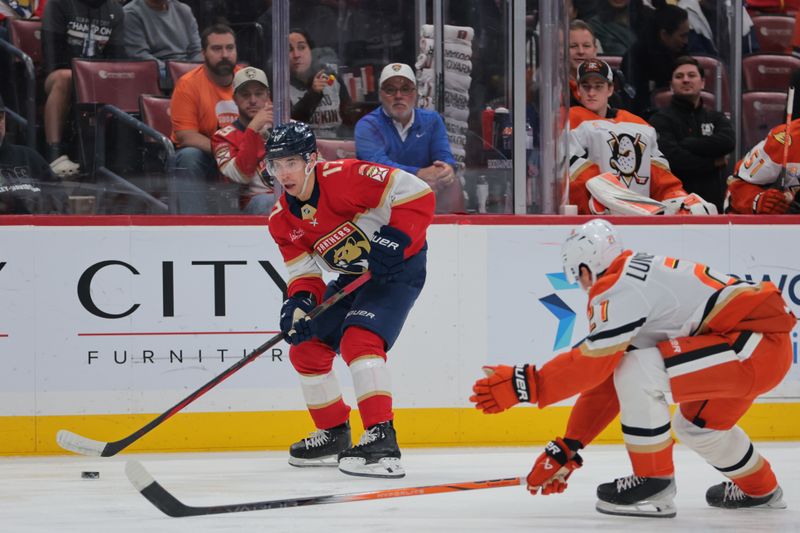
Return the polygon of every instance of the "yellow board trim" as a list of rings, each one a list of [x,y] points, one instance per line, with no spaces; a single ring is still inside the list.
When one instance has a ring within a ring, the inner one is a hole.
[[[472,408],[421,408],[396,410],[395,420],[400,444],[406,447],[488,446],[514,446],[539,445],[563,434],[571,407],[516,408],[497,415],[485,415]],[[142,452],[229,451],[238,450],[286,450],[289,445],[314,429],[306,411],[277,411],[272,412],[186,413],[178,414],[141,439],[125,451]],[[56,431],[66,429],[96,440],[115,440],[124,437],[152,420],[156,415],[97,415],[0,417],[0,455],[58,454],[65,453],[55,442]],[[752,406],[739,425],[755,440],[800,440],[800,403],[759,403]],[[623,443],[619,424],[616,420],[596,439],[595,443]],[[355,429],[362,425],[355,410],[350,422]]]

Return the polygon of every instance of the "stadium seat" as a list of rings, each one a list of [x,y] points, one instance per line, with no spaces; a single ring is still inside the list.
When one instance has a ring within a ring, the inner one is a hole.
[[[141,118],[143,122],[168,138],[170,138],[172,129],[170,113],[170,98],[162,96],[142,94],[139,99],[139,107]]]
[[[717,58],[711,56],[695,55],[694,57],[703,68],[704,72],[704,90],[717,97],[717,92],[721,92],[722,106],[722,111],[730,111],[728,72],[726,66]]]
[[[126,113],[139,114],[139,94],[160,94],[158,65],[155,60],[128,61],[101,61],[82,59],[73,59],[72,66],[76,103],[81,104],[112,104]]]
[[[789,55],[763,54],[754,54],[742,58],[742,74],[744,90],[749,91],[783,91],[787,90],[792,72],[800,67],[800,59]]]
[[[655,91],[651,95],[653,106],[659,109],[664,108],[669,106],[672,97],[672,93],[670,89],[660,89]],[[702,97],[704,107],[711,110],[715,109],[716,98],[713,94],[707,91],[701,91],[701,99]]]
[[[601,55],[597,58],[602,60],[608,64],[612,70],[616,70],[620,69],[622,63],[623,57],[621,56],[605,56]]]
[[[41,65],[43,57],[41,37],[42,29],[42,22],[39,20],[9,19],[8,23],[9,29],[9,35],[11,44],[29,55],[37,67]]]
[[[165,63],[168,75],[174,85],[180,77],[203,63],[201,62],[179,61],[166,61]]]
[[[328,161],[347,158],[355,158],[356,156],[355,141],[349,140],[317,139],[317,146],[318,150],[322,158]]]
[[[795,22],[794,17],[775,15],[761,15],[752,18],[756,36],[759,46],[759,51],[763,53],[786,53],[791,47],[790,43],[793,33]]]
[[[786,93],[757,91],[759,92],[747,92],[742,95],[742,144],[743,150],[748,150],[764,138],[771,129],[785,121],[786,105]]]

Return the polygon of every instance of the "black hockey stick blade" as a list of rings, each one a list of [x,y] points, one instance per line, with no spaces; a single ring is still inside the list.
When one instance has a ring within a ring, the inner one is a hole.
[[[129,446],[239,370],[253,361],[272,347],[284,339],[283,333],[279,333],[251,352],[224,371],[216,376],[166,411],[136,431],[124,438],[116,441],[107,442],[99,441],[85,437],[68,430],[58,430],[56,440],[59,446],[66,450],[83,455],[109,457],[115,455]],[[367,271],[327,299],[309,313],[309,318],[314,318],[366,283],[371,277],[371,273]]]
[[[435,485],[386,489],[356,493],[335,494],[284,499],[206,506],[191,506],[184,504],[158,483],[139,461],[127,461],[125,471],[128,479],[139,492],[157,508],[170,517],[182,517],[243,512],[317,505],[424,495],[515,486],[523,484],[526,478],[518,477],[489,480],[451,483]]]

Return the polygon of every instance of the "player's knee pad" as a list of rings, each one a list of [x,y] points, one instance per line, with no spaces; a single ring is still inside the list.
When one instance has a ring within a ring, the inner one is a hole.
[[[718,430],[699,427],[687,419],[678,408],[673,419],[673,429],[679,440],[703,457],[707,462],[727,475],[732,476],[750,469],[756,464],[760,455],[756,453],[748,436],[741,428],[735,426],[728,430]]]
[[[351,362],[361,357],[368,356],[377,356],[385,360],[386,358],[386,353],[384,349],[384,340],[377,334],[367,329],[356,326],[351,326],[346,329],[343,335],[340,343],[340,347],[342,358],[349,366]]]
[[[289,356],[291,364],[298,373],[308,375],[318,375],[327,374],[331,370],[335,353],[330,347],[316,340],[304,342],[295,346],[291,346],[289,352]]]

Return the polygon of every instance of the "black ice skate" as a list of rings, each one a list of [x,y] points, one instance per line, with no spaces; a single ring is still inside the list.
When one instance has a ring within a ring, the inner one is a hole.
[[[727,481],[713,486],[707,490],[706,497],[706,501],[710,506],[728,509],[761,508],[780,509],[785,509],[787,506],[782,497],[783,495],[782,490],[779,485],[771,494],[760,497],[753,497],[746,494],[735,483]]]
[[[346,474],[357,476],[388,478],[400,478],[405,476],[405,472],[400,462],[401,454],[397,443],[395,430],[391,421],[387,421],[372,426],[367,429],[356,446],[341,452],[339,456],[339,470]]]
[[[676,516],[676,510],[673,499],[676,493],[676,485],[674,479],[654,478],[631,476],[616,479],[612,482],[599,485],[597,489],[598,501],[596,507],[598,512],[614,515],[671,518]]]
[[[290,450],[289,464],[298,467],[321,466],[336,466],[339,453],[351,447],[352,443],[349,422],[326,430],[320,429],[312,433],[306,438],[291,445]]]

